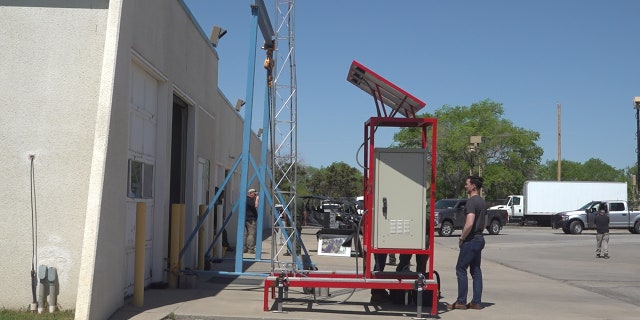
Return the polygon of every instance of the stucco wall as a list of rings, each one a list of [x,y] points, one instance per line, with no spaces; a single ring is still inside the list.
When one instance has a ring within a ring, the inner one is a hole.
[[[118,31],[113,87],[104,173],[95,177],[104,177],[103,190],[99,211],[94,212],[87,208],[87,216],[94,214],[99,224],[95,250],[87,250],[87,271],[92,269],[90,262],[91,252],[100,252],[95,257],[91,285],[79,288],[76,315],[78,319],[101,318],[110,314],[123,303],[122,290],[123,269],[119,267],[113,268],[108,267],[111,259],[121,265],[123,253],[121,240],[112,237],[123,229],[123,191],[126,182],[127,134],[126,126],[129,107],[130,69],[134,53],[152,73],[159,73],[159,105],[154,203],[156,222],[154,229],[153,282],[166,280],[165,262],[168,257],[169,185],[171,150],[171,112],[173,95],[177,95],[189,105],[190,148],[187,157],[187,186],[186,205],[187,217],[194,217],[198,207],[194,193],[197,187],[196,167],[198,157],[202,157],[214,163],[223,163],[227,169],[233,164],[227,154],[216,153],[217,145],[228,145],[228,149],[239,151],[242,144],[242,118],[230,106],[227,100],[217,89],[217,75],[218,55],[179,0],[138,0],[133,1],[111,1],[111,6],[122,2],[121,10],[110,8],[109,20],[117,20],[116,15],[121,14]],[[185,234],[189,235],[195,225],[195,219],[186,218]],[[254,158],[258,156],[260,148],[258,139],[253,134],[252,138]],[[185,259],[185,267],[196,267],[189,262],[194,261],[187,255]],[[90,249],[91,240],[85,237],[85,249]],[[110,47],[109,38],[115,34],[108,34],[106,47]],[[210,193],[218,182],[212,180]],[[226,190],[232,193],[240,193],[236,186],[235,190]],[[103,75],[109,63],[104,63]],[[86,233],[88,237],[94,236],[90,232]],[[222,131],[222,135],[211,134]],[[96,145],[101,144],[97,136]],[[109,81],[103,77],[103,83]],[[87,288],[94,288],[83,293]]]
[[[0,145],[3,169],[0,174],[4,187],[0,188],[0,217],[3,226],[0,235],[0,256],[4,257],[0,274],[0,307],[15,308],[26,308],[32,301],[30,273],[33,247],[30,164],[29,155],[34,154],[35,216],[37,223],[37,263],[57,268],[59,279],[58,302],[63,309],[74,309],[87,200],[90,167],[91,161],[106,19],[105,1],[84,1],[84,6],[64,7],[66,1],[52,1],[44,5],[43,1],[22,1],[23,7],[3,3],[0,7],[0,87],[3,93],[0,97],[3,112],[0,118]]]
[[[154,232],[153,281],[166,281],[165,262],[167,258],[172,107],[173,95],[178,95],[189,104],[190,144],[187,167],[187,212],[196,214],[198,205],[193,194],[197,187],[196,167],[199,156],[211,162],[210,195],[224,178],[213,170],[229,169],[241,152],[243,120],[219,90],[217,80],[218,56],[180,0],[140,0],[46,1],[26,0],[0,6],[0,87],[4,89],[0,102],[5,111],[0,119],[0,142],[3,164],[8,170],[0,170],[0,179],[7,182],[7,187],[0,189],[0,217],[3,221],[3,231],[0,235],[0,255],[7,257],[0,271],[0,307],[13,309],[24,308],[31,302],[32,220],[29,154],[35,154],[34,178],[37,201],[38,263],[58,268],[60,278],[58,302],[62,309],[76,309],[76,319],[105,319],[123,305],[124,251],[129,125],[130,71],[134,63],[146,68],[158,81],[157,149],[154,180],[155,223],[149,232]],[[226,191],[229,207],[243,195],[236,172],[234,182]],[[252,156],[259,162],[260,140],[252,134]],[[235,243],[236,218],[227,228],[230,242]],[[196,220],[187,221],[186,235],[191,232]]]

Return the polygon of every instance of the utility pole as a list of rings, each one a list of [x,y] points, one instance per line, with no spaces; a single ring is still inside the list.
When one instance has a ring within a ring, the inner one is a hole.
[[[636,133],[637,147],[636,145],[637,160],[636,165],[637,173],[634,180],[633,185],[640,189],[640,133],[640,97],[636,96],[634,99],[634,108],[636,112],[636,116],[635,114],[637,125]]]
[[[557,181],[561,181],[561,128],[561,105],[559,102],[557,105],[557,129],[558,134],[557,139],[558,151],[557,149],[558,154],[557,167]]]

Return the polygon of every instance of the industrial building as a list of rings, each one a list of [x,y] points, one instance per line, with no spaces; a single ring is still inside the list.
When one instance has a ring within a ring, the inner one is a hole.
[[[216,214],[226,214],[244,190],[240,190],[240,177],[230,170],[243,145],[243,119],[229,99],[218,88],[218,54],[210,36],[204,32],[181,0],[9,0],[0,2],[0,85],[4,93],[0,98],[4,114],[0,118],[0,145],[3,152],[0,179],[5,184],[0,190],[0,215],[3,227],[0,233],[0,255],[4,257],[0,274],[0,308],[23,309],[32,305],[35,296],[33,281],[38,281],[41,265],[55,272],[56,304],[62,309],[75,309],[76,319],[105,319],[123,305],[125,297],[132,295],[136,205],[146,203],[145,284],[166,281],[172,204],[184,204],[186,233],[197,224],[198,207],[208,203],[227,175],[232,175]],[[184,256],[185,267],[196,265],[196,246],[190,246]],[[250,152],[257,157],[261,149],[261,139],[252,132]],[[227,229],[231,243],[236,239],[236,221],[232,219]],[[204,225],[208,239],[214,238],[213,218]]]

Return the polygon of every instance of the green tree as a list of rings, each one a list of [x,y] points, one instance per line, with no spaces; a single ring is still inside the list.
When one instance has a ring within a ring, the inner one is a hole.
[[[504,110],[501,104],[486,99],[470,106],[443,106],[432,114],[428,113],[419,116],[424,117],[435,117],[438,121],[436,194],[438,198],[464,196],[464,179],[471,171],[475,174],[481,173],[485,180],[484,192],[487,199],[497,199],[521,190],[524,181],[534,176],[539,165],[543,151],[536,143],[539,138],[539,133],[514,126],[509,120],[503,118]],[[421,147],[420,130],[415,128],[404,128],[394,135],[393,147]],[[480,136],[482,142],[470,149],[470,136]],[[429,143],[433,140],[429,137]]]
[[[637,180],[638,168],[636,164],[632,167],[628,167],[624,169],[625,176],[629,178],[628,189],[628,193],[629,197],[628,198],[631,209],[632,208],[635,210],[640,210],[638,207],[639,203],[638,202],[639,197],[638,194],[638,187]]]
[[[361,172],[355,168],[350,166],[343,162],[335,162],[327,167],[322,167],[312,174],[307,186],[308,190],[311,194],[333,197],[355,197],[362,194],[362,182],[363,177]]]
[[[309,194],[308,188],[308,184],[312,175],[318,169],[298,163],[294,166],[289,161],[284,163],[278,163],[272,168],[273,172],[274,182],[273,180],[274,185],[278,185],[278,189],[286,201],[290,200],[294,191],[298,195],[305,195]],[[294,184],[296,188],[293,188]]]
[[[583,163],[566,160],[562,160],[561,165],[561,181],[613,181],[626,182],[629,180],[627,172],[623,169],[618,170],[599,159],[592,158]],[[549,160],[543,165],[541,165],[535,178],[544,181],[557,180],[557,160]]]

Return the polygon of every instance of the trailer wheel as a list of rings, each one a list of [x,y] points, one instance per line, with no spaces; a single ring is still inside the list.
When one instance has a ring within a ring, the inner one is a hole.
[[[439,231],[439,235],[444,237],[448,237],[452,235],[454,230],[453,224],[452,223],[448,221],[443,221],[441,227]]]
[[[495,220],[492,220],[488,229],[489,234],[494,235],[496,235],[500,233],[501,227],[500,223],[498,220],[494,219]]]
[[[583,232],[583,227],[582,222],[578,221],[572,221],[570,224],[570,230],[572,234],[581,234],[582,230]]]

